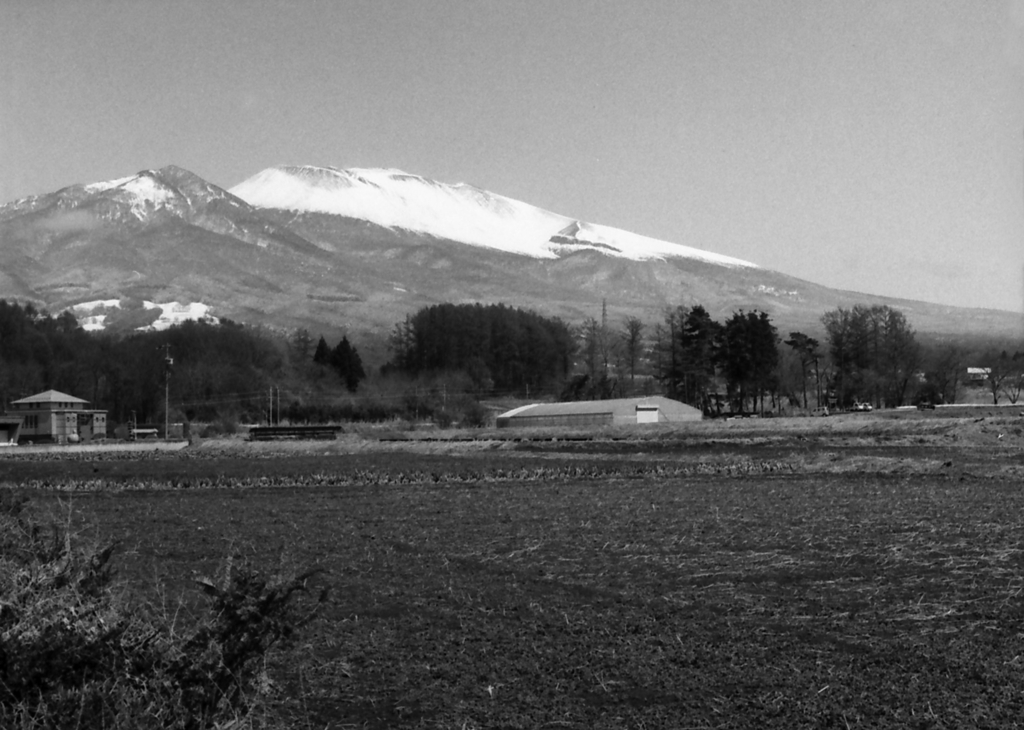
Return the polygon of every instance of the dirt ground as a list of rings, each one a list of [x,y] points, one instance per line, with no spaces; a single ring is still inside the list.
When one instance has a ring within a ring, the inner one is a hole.
[[[0,455],[0,485],[31,494],[40,513],[71,514],[84,539],[117,539],[125,584],[171,611],[198,603],[191,581],[232,560],[248,560],[271,571],[320,566],[332,597],[319,619],[271,658],[265,719],[297,728],[575,728],[1018,727],[1024,714],[1024,521],[1024,416],[1002,410],[965,416],[915,412],[852,414],[821,419],[749,419],[646,429],[572,433],[489,431],[346,434],[334,442],[252,443],[234,439],[203,441],[174,454]]]

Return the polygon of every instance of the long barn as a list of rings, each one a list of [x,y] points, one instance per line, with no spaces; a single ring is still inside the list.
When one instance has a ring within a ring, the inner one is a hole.
[[[702,412],[691,406],[660,396],[591,401],[533,404],[514,409],[497,416],[496,426],[500,428],[513,427],[593,426],[632,425],[651,423],[675,423],[702,420]]]

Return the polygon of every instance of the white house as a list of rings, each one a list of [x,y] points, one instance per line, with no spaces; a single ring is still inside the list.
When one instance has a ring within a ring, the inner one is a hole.
[[[972,367],[967,368],[965,383],[970,384],[980,384],[985,382],[988,378],[991,371],[990,368]]]
[[[72,443],[106,437],[107,411],[86,408],[88,401],[54,390],[49,390],[11,403],[6,415],[21,417],[20,439],[32,441],[51,441],[59,443]]]

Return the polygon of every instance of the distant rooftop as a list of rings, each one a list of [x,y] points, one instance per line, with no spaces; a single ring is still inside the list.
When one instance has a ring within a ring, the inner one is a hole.
[[[89,402],[83,399],[51,389],[19,400],[13,401],[11,405],[16,405],[42,403],[66,403],[85,404]]]
[[[540,423],[542,419],[557,419],[561,418],[582,419],[607,416],[610,423],[619,423],[636,422],[637,410],[656,410],[659,414],[659,421],[672,422],[700,420],[702,415],[700,410],[677,401],[660,396],[648,396],[620,399],[533,404],[519,407],[498,416],[499,425],[516,423],[525,424],[530,422]]]

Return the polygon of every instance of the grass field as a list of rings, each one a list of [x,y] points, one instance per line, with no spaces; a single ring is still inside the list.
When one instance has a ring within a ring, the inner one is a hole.
[[[47,459],[7,456],[0,460],[0,479],[8,489],[31,490],[39,512],[69,505],[76,525],[86,533],[121,540],[120,577],[155,600],[190,603],[190,581],[237,555],[269,568],[323,566],[332,595],[321,617],[269,660],[272,680],[262,719],[283,726],[309,728],[741,728],[780,727],[1004,728],[1024,726],[1024,417],[992,415],[957,419],[876,417],[701,425],[576,441],[377,442],[353,437],[333,444],[259,444],[208,442],[175,454]]]

